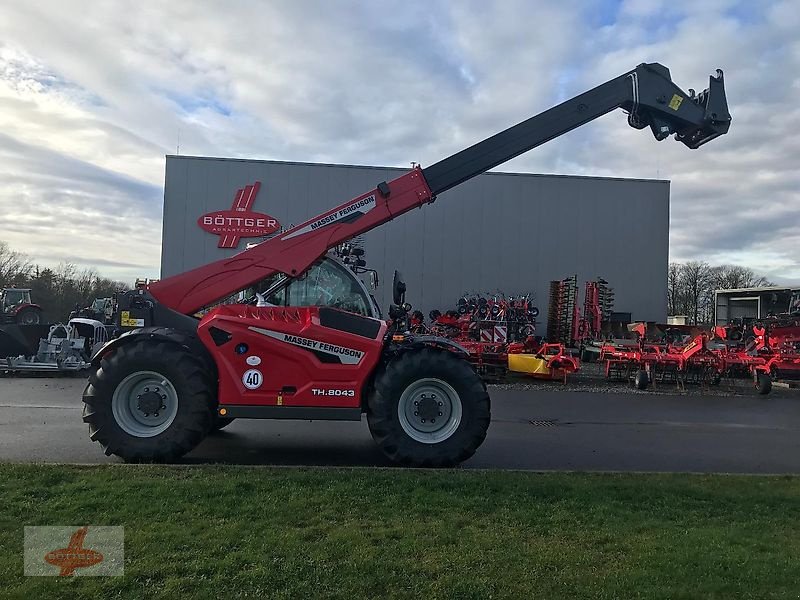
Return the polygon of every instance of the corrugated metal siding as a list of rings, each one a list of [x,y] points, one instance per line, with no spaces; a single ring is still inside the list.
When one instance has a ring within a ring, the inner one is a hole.
[[[399,268],[408,283],[408,300],[426,313],[432,308],[451,308],[463,292],[501,290],[509,294],[535,291],[541,311],[545,314],[549,281],[577,273],[581,282],[602,275],[616,290],[616,310],[633,312],[633,319],[665,321],[669,223],[669,181],[487,173],[441,195],[434,204],[411,212],[364,235],[367,263],[382,275],[382,284],[375,294],[382,308],[388,307],[392,272]],[[236,189],[258,180],[263,183],[253,209],[276,217],[285,226],[301,222],[400,175],[400,169],[167,156],[161,275],[166,277],[237,252],[217,248],[218,237],[202,231],[195,222],[204,212],[230,208]]]

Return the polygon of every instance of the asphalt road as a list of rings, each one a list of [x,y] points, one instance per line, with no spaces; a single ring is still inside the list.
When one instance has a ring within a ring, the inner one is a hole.
[[[764,473],[800,473],[800,392],[785,390],[763,397],[750,394],[731,397],[638,393],[598,393],[559,391],[558,384],[544,384],[532,391],[492,389],[493,421],[485,443],[463,467],[545,470],[676,471]],[[96,463],[119,462],[115,457],[105,457],[99,445],[88,439],[88,426],[82,423],[80,396],[84,383],[81,379],[0,378],[0,462],[47,462]],[[372,441],[365,422],[242,421],[236,421],[223,431],[208,438],[182,461],[186,463],[213,462],[217,463],[295,465],[389,465]]]

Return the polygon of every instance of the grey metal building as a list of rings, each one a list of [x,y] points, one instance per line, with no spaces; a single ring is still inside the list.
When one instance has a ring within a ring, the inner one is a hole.
[[[501,290],[509,295],[533,291],[544,318],[546,314],[549,281],[577,274],[580,282],[600,276],[609,281],[616,294],[615,310],[631,312],[634,320],[666,321],[669,226],[669,181],[488,172],[440,195],[435,203],[402,216],[362,236],[368,265],[383,276],[375,296],[384,311],[390,302],[391,274],[400,269],[408,285],[407,300],[424,311],[452,308],[462,293]],[[245,249],[248,238],[239,239],[237,248],[220,248],[222,236],[203,230],[197,220],[215,211],[231,211],[237,191],[260,181],[260,188],[249,209],[275,218],[284,228],[302,222],[402,174],[405,169],[374,167],[179,156],[167,156],[162,241],[161,277],[167,277]]]

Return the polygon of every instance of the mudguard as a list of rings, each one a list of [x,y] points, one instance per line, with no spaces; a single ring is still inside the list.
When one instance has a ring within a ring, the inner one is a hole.
[[[459,344],[450,339],[438,336],[430,335],[413,335],[411,336],[406,336],[403,342],[399,343],[402,349],[418,349],[424,347],[435,347],[449,351],[459,355],[465,358],[469,358],[469,351]]]
[[[151,340],[155,339],[175,344],[195,352],[201,352],[207,357],[207,351],[195,334],[180,331],[175,329],[162,327],[146,327],[128,331],[106,343],[93,354],[90,361],[94,368],[98,368],[103,357],[113,352],[120,347],[144,338]]]

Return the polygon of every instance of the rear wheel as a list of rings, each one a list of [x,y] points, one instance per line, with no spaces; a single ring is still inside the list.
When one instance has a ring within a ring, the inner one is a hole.
[[[490,400],[483,382],[466,361],[446,351],[425,349],[406,353],[391,361],[377,378],[368,405],[368,423],[373,437],[384,453],[393,461],[404,465],[441,467],[455,465],[471,457],[485,438],[490,421]]]
[[[17,323],[21,325],[37,325],[41,323],[41,310],[34,307],[29,307],[21,310],[17,313],[16,318]]]
[[[83,420],[90,425],[90,438],[102,445],[107,455],[113,454],[131,462],[151,461],[160,462],[177,459],[194,448],[211,431],[216,403],[212,379],[204,361],[178,345],[160,341],[142,340],[119,347],[108,358],[103,358],[99,369],[91,375],[83,396],[84,406]]]

